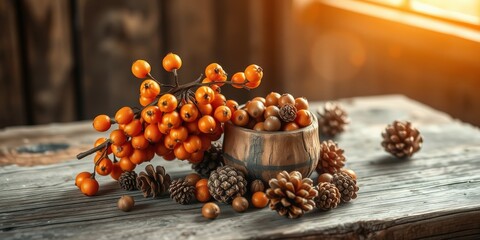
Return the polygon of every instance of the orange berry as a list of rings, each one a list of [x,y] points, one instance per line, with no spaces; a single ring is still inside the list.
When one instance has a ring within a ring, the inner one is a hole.
[[[110,175],[113,179],[118,180],[118,179],[123,172],[123,171],[119,163],[120,162],[115,162],[117,163],[113,163],[113,167],[111,172]]]
[[[125,143],[127,139],[126,135],[125,134],[122,130],[118,129],[115,130],[114,130],[110,133],[110,137],[109,137],[112,144],[115,145],[119,146]]]
[[[123,145],[120,146],[116,145],[112,145],[111,148],[113,153],[116,157],[121,158],[128,156],[132,153],[133,149],[130,142],[126,141]]]
[[[234,74],[231,79],[232,83],[232,86],[236,88],[243,88],[244,84],[245,84],[246,80],[245,74],[242,72],[238,72]]]
[[[209,115],[213,112],[213,108],[211,104],[201,104],[197,106],[199,107],[198,108],[201,114],[204,115]]]
[[[126,125],[123,131],[124,131],[126,135],[132,137],[137,135],[141,133],[143,127],[141,122],[139,119],[135,119]]]
[[[150,98],[148,97],[140,96],[139,98],[139,102],[141,106],[145,107],[155,101],[155,97]]]
[[[122,107],[116,112],[115,117],[115,121],[119,124],[127,124],[132,121],[134,117],[134,113],[132,109],[129,107]]]
[[[138,78],[146,78],[150,72],[151,71],[151,67],[149,63],[147,61],[143,60],[137,60],[132,64],[132,68],[131,69],[134,76]]]
[[[213,90],[217,93],[220,93],[221,91],[221,89],[219,85],[224,85],[222,84],[214,84],[213,83],[213,81],[207,78],[204,78],[202,81],[202,83],[211,83],[213,84],[210,84],[209,87],[213,88],[211,89]]]
[[[260,66],[253,64],[251,64],[244,70],[245,76],[248,82],[260,82],[263,76],[263,70]]]
[[[165,135],[164,140],[164,146],[168,149],[173,150],[174,148],[177,144],[177,142],[169,135]]]
[[[212,63],[208,65],[205,70],[205,76],[211,80],[215,82],[218,81],[222,81],[222,80],[227,78],[227,74],[226,73],[220,65],[216,63]]]
[[[161,111],[166,113],[174,111],[177,107],[178,105],[178,101],[176,97],[174,95],[170,94],[167,93],[160,97],[159,101],[158,102],[158,107],[159,107]]]
[[[279,93],[275,92],[272,92],[268,94],[265,99],[265,105],[268,106],[276,106],[278,105],[278,101],[281,96]]]
[[[185,150],[183,144],[177,144],[174,148],[174,153],[177,159],[181,160],[185,160],[189,158],[190,158],[191,154]]]
[[[187,129],[189,134],[193,135],[197,135],[201,133],[199,129],[198,128],[198,121],[196,120],[192,122],[188,122],[184,123],[184,125]]]
[[[92,178],[86,178],[82,181],[80,189],[81,191],[81,192],[88,196],[92,196],[96,194],[97,193],[99,189],[99,186],[98,181]]]
[[[195,192],[195,196],[197,200],[198,201],[204,203],[204,202],[208,202],[211,198],[211,196],[209,192],[208,186],[202,186],[198,188],[197,187]]]
[[[286,124],[282,127],[283,132],[284,131],[291,131],[296,130],[300,128],[295,122],[290,122]]]
[[[208,180],[207,178],[203,178],[198,181],[197,182],[195,185],[195,186],[197,189],[201,187],[209,185],[208,184]]]
[[[89,172],[82,172],[78,174],[77,175],[75,179],[75,184],[79,189],[81,186],[81,184],[84,179],[89,178],[90,178],[92,174]]]
[[[170,152],[162,156],[163,159],[167,161],[170,161],[175,159],[176,158],[174,153],[175,152],[171,151]]]
[[[102,144],[106,141],[107,141],[107,138],[100,137],[102,138],[99,138],[95,141],[94,146],[95,147],[96,147]],[[110,148],[106,151],[108,151],[108,154],[112,153],[112,150]],[[96,152],[100,153],[103,152],[104,148],[101,149]]]
[[[165,146],[164,142],[160,142],[156,144],[155,143],[154,149],[155,147],[155,153],[159,156],[163,156],[169,153],[171,150],[166,147]]]
[[[255,192],[252,196],[252,205],[256,207],[257,208],[263,208],[267,206],[269,202],[269,200],[264,192]]]
[[[238,126],[246,126],[249,122],[249,115],[246,111],[242,109],[238,109],[233,113],[232,120],[233,123]]]
[[[191,155],[189,159],[187,160],[191,163],[194,164],[199,163],[203,160],[204,156],[204,151],[196,151],[198,152],[191,153]]]
[[[182,142],[187,139],[188,135],[188,131],[186,127],[182,126],[179,126],[179,127],[171,129],[169,135],[175,142]]]
[[[225,106],[226,104],[226,99],[224,95],[220,93],[215,93],[214,98],[214,99],[211,103],[213,109],[215,109],[219,107],[220,106]]]
[[[151,143],[155,143],[160,141],[163,135],[162,134],[159,129],[157,124],[150,124],[145,128],[144,133],[144,137]]]
[[[261,81],[257,81],[259,82],[248,82],[244,85],[249,89],[254,89],[258,87],[261,83]]]
[[[175,128],[180,126],[182,122],[181,118],[178,112],[176,111],[171,111],[173,112],[166,113],[163,115],[162,120],[162,124],[166,125],[169,129]]]
[[[105,157],[100,160],[100,161],[96,163],[96,165],[95,169],[97,173],[103,176],[110,174],[113,168],[113,164],[111,160],[109,158]]]
[[[136,149],[144,150],[145,149],[150,145],[149,141],[145,138],[144,134],[140,134],[131,138],[131,143],[133,148]]]
[[[230,111],[231,109],[232,114],[237,110],[239,109],[239,104],[234,100],[227,100],[226,102],[226,106],[229,107]]]
[[[160,107],[154,106],[147,106],[142,110],[141,115],[142,119],[147,123],[151,124],[158,123],[160,120],[161,122],[162,113],[159,108]]]
[[[111,121],[109,116],[103,114],[95,117],[93,121],[93,125],[94,129],[100,132],[103,132],[108,130],[111,126]]]
[[[159,84],[155,81],[151,79],[145,79],[140,86],[140,94],[142,97],[153,98],[154,98],[160,93],[161,89]]]
[[[195,98],[198,104],[202,105],[211,103],[214,99],[215,95],[215,93],[210,87],[206,86],[202,86],[198,88],[195,93]]]
[[[196,135],[190,135],[192,136],[188,136],[188,138],[183,141],[183,144],[186,151],[190,153],[194,153],[200,151],[202,148],[202,142],[200,137]]]
[[[191,103],[187,103],[182,106],[180,110],[180,115],[183,121],[188,122],[192,122],[196,120],[199,114],[199,111],[195,105]]]
[[[203,135],[199,135],[200,138],[202,142],[202,150],[205,151],[209,149],[210,149],[211,145],[211,140],[209,139],[207,135],[201,134]]]
[[[176,70],[180,69],[182,65],[182,61],[180,57],[176,54],[172,53],[168,53],[163,59],[162,63],[163,67],[166,71],[171,72],[174,70]]]
[[[216,109],[214,113],[214,116],[216,120],[222,123],[226,122],[230,120],[232,116],[232,113],[229,107],[225,106],[220,106],[217,108]]]
[[[198,127],[201,132],[206,133],[213,133],[215,129],[216,125],[215,119],[211,116],[209,115],[205,115],[198,120]]]
[[[146,160],[147,156],[145,151],[144,150],[134,149],[131,155],[130,156],[130,161],[135,164],[137,164],[137,165],[142,163]]]
[[[131,162],[129,157],[128,156],[120,159],[119,164],[122,170],[125,171],[133,171],[135,168],[136,166],[137,165]]]

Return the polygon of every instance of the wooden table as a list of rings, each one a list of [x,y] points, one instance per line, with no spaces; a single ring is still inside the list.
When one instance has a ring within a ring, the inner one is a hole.
[[[476,128],[455,120],[440,112],[401,96],[394,95],[356,98],[341,100],[351,116],[352,123],[348,132],[335,139],[346,152],[348,167],[357,172],[360,190],[358,199],[327,212],[315,210],[298,219],[285,219],[269,209],[250,209],[244,214],[237,213],[228,205],[220,204],[222,214],[215,220],[206,220],[201,215],[202,204],[180,205],[165,196],[160,199],[144,199],[140,192],[125,192],[109,177],[100,178],[101,189],[97,197],[85,197],[74,185],[74,177],[78,172],[91,170],[92,162],[91,157],[81,160],[75,160],[76,153],[88,149],[99,134],[91,130],[90,122],[55,124],[44,126],[11,128],[0,132],[0,200],[0,239],[127,239],[131,238],[148,239],[158,239],[211,238],[215,239],[324,237],[329,238],[417,238],[422,237],[445,238],[480,238],[480,131]],[[380,145],[382,128],[396,119],[411,120],[424,136],[424,148],[409,160],[398,160],[385,153]],[[167,162],[156,158],[152,163],[163,165],[174,178],[180,177],[192,172],[189,165],[180,161]],[[137,203],[133,211],[126,213],[116,209],[116,201],[123,194],[132,194]],[[43,151],[52,147],[58,150],[53,152]],[[142,165],[137,170],[144,170]]]

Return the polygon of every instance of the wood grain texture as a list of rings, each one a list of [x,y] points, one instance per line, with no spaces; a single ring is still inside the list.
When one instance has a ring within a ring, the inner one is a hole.
[[[101,187],[98,197],[84,197],[72,183],[77,172],[91,170],[91,157],[81,160],[71,160],[55,164],[26,167],[12,165],[0,167],[0,234],[3,239],[33,239],[46,238],[69,239],[117,239],[128,238],[155,239],[196,239],[298,238],[353,239],[374,238],[378,239],[451,238],[478,239],[480,235],[480,130],[467,124],[452,120],[449,116],[401,96],[381,96],[340,100],[352,118],[350,129],[335,140],[345,151],[347,166],[357,172],[360,190],[358,199],[327,212],[315,210],[296,220],[282,218],[268,208],[258,210],[250,209],[244,214],[236,213],[229,205],[220,205],[222,212],[217,220],[206,220],[201,215],[202,204],[180,205],[165,196],[160,199],[144,199],[140,192],[127,192],[120,190],[115,182],[108,177],[99,178]],[[409,119],[424,135],[424,148],[409,160],[398,160],[384,152],[380,144],[381,138],[380,134],[384,127],[396,119]],[[163,165],[174,179],[191,172],[190,165],[180,161],[167,162],[156,158],[153,163]],[[132,212],[124,213],[115,208],[117,199],[124,194],[134,195],[137,204]],[[21,131],[14,129],[5,132],[1,140],[5,143],[10,131]],[[24,128],[32,134],[45,130]],[[312,103],[313,108],[320,107],[320,103]],[[85,137],[93,132],[84,131]],[[143,170],[144,164],[136,170]]]
[[[73,87],[72,68],[73,62],[72,58],[69,5],[69,1],[55,0],[20,0],[23,14],[23,25],[20,31],[24,32],[26,46],[21,46],[26,48],[27,55],[25,72],[29,72],[27,81],[28,85],[28,90],[27,94],[31,95],[30,100],[33,122],[37,124],[42,124],[59,121],[61,122],[72,121],[75,119],[75,114],[74,105],[75,97]]]
[[[92,119],[99,114],[106,114],[113,116],[118,109],[124,106],[139,106],[139,85],[142,81],[135,78],[131,72],[131,64],[138,59],[148,60],[152,68],[152,75],[156,77],[161,75],[163,71],[161,61],[164,55],[161,51],[161,38],[160,9],[159,2],[154,0],[137,0],[119,1],[111,0],[105,1],[85,0],[78,1],[82,55],[84,98],[84,111],[86,119]]]
[[[2,29],[2,33],[0,37],[0,85],[2,86],[0,89],[0,128],[12,125],[22,125],[27,123],[25,100],[23,96],[23,87],[21,67],[21,57],[18,33],[18,20],[17,12],[15,8],[14,0],[8,0],[6,1],[0,1],[0,29]]]
[[[270,179],[276,177],[279,172],[286,171],[298,171],[305,177],[309,177],[314,170],[320,157],[320,149],[319,134],[317,118],[315,117],[311,125],[301,129],[287,132],[260,132],[240,127],[235,126],[231,123],[226,123],[223,141],[224,160],[226,164],[234,166],[245,173],[248,180],[252,181],[256,179],[261,179],[267,184]]]

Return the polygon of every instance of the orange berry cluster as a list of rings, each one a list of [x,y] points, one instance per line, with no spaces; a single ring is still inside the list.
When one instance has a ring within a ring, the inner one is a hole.
[[[256,97],[246,103],[244,107],[235,111],[232,116],[232,122],[237,126],[244,127],[258,131],[290,131],[299,129],[310,125],[313,120],[313,114],[308,110],[309,106],[307,99],[303,97],[294,98],[291,94],[286,93],[282,95],[276,92],[270,92],[265,98],[261,97]],[[285,117],[286,114],[289,117]]]
[[[250,65],[242,72],[236,72],[228,82],[226,71],[217,63],[211,63],[205,69],[205,77],[201,77],[195,81],[179,86],[177,72],[182,66],[181,58],[172,52],[163,57],[162,65],[165,70],[174,74],[175,85],[169,85],[158,82],[151,74],[151,66],[144,60],[138,60],[133,63],[131,69],[134,76],[144,81],[140,84],[139,104],[143,107],[139,109],[126,106],[119,109],[113,118],[103,114],[95,117],[93,121],[93,127],[98,131],[103,132],[109,130],[113,124],[117,124],[118,128],[110,132],[109,138],[100,138],[95,141],[93,149],[77,156],[79,159],[89,154],[97,152],[94,158],[95,168],[94,173],[83,172],[80,179],[76,184],[85,195],[94,195],[98,190],[98,183],[95,179],[95,173],[103,176],[108,175],[117,180],[123,171],[132,171],[138,165],[154,158],[155,154],[166,160],[187,160],[192,163],[197,163],[203,160],[204,151],[209,149],[212,141],[218,140],[223,133],[223,124],[231,119],[232,115],[238,108],[238,103],[233,100],[227,100],[225,96],[220,93],[220,87],[227,83],[236,88],[254,89],[260,85],[263,75],[262,68],[254,64]],[[89,187],[83,187],[86,178],[92,179],[87,181]]]

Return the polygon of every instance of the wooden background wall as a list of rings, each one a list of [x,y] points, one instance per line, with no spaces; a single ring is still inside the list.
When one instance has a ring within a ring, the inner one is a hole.
[[[162,71],[161,60],[167,52],[176,52],[181,56],[184,64],[180,72],[181,81],[195,80],[209,62],[218,62],[230,73],[243,70],[248,63],[257,63],[265,69],[265,79],[260,88],[250,92],[224,87],[223,91],[228,97],[242,102],[253,96],[266,94],[271,91],[288,92],[314,100],[325,100],[363,95],[397,93],[404,94],[476,125],[480,125],[480,94],[480,44],[382,20],[374,19],[324,5],[319,1],[312,1],[306,6],[298,7],[298,1],[252,0],[243,1],[227,0],[126,0],[122,1],[108,0],[0,0],[0,115],[0,128],[15,125],[52,123],[89,119],[100,113],[113,114],[120,106],[137,105],[139,81],[130,74],[131,62],[140,58],[148,60],[153,68],[153,76],[169,82],[169,76]]]

